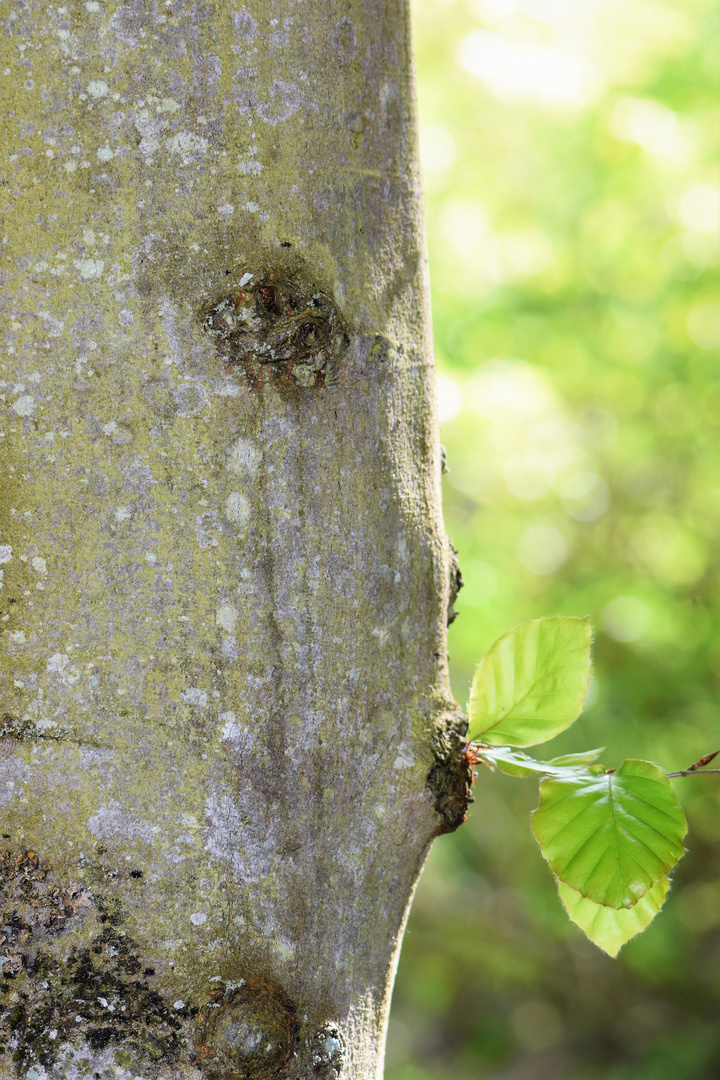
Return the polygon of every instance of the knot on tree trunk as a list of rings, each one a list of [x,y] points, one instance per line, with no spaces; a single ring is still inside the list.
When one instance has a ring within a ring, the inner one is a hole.
[[[467,720],[460,715],[446,721],[438,729],[432,741],[435,762],[428,774],[427,783],[435,798],[435,809],[442,819],[438,830],[439,834],[455,831],[465,820],[469,805],[473,802],[472,789],[473,777],[472,766],[466,755]]]
[[[202,324],[206,332],[211,335],[224,362],[226,374],[237,364],[242,367],[251,385],[257,389],[271,382],[278,386],[307,388],[324,386],[331,382],[338,362],[348,343],[341,317],[331,298],[310,283],[302,282],[288,270],[275,268],[260,274],[244,273],[235,288],[203,311]]]

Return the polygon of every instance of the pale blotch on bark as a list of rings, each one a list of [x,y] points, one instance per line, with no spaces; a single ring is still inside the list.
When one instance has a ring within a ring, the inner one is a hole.
[[[4,153],[1,172],[3,349],[0,374],[0,716],[3,940],[0,944],[0,1076],[37,1079],[257,1077],[374,1079],[380,1076],[388,1002],[407,906],[430,840],[446,823],[427,784],[443,724],[456,714],[447,683],[445,632],[452,568],[439,510],[440,461],[435,416],[406,3],[199,0],[47,3],[22,0],[2,10]],[[225,340],[208,332],[207,316],[224,301],[233,321]],[[260,310],[260,286],[279,289]]]

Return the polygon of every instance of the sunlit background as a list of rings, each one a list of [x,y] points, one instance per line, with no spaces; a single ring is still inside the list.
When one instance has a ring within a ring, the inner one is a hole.
[[[520,621],[551,614],[590,614],[595,630],[595,676],[585,716],[547,749],[557,754],[604,744],[608,766],[635,755],[677,770],[720,745],[718,604],[720,513],[720,186],[720,6],[713,0],[414,0],[414,23],[442,433],[450,469],[444,487],[446,525],[460,552],[465,583],[450,639],[454,694],[464,706],[474,663],[498,635]],[[720,1076],[720,776],[675,781],[690,821],[688,848],[662,915],[613,962],[567,921],[528,827],[538,785],[487,773],[479,778],[471,821],[458,832],[435,843],[411,915],[393,1004],[386,1080],[712,1080]]]

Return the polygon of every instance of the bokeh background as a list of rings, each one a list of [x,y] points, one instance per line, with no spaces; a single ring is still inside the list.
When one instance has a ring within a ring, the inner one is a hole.
[[[635,755],[677,770],[720,745],[718,608],[720,512],[720,306],[716,283],[720,249],[720,4],[707,0],[414,0],[414,26],[442,431],[449,467],[444,490],[446,525],[460,552],[465,582],[450,640],[454,695],[464,705],[475,662],[497,636],[516,623],[545,614],[590,614],[595,629],[594,680],[584,717],[546,748],[548,756],[605,744],[608,767]],[[690,822],[688,846],[662,914],[614,960],[605,957],[566,918],[528,826],[538,784],[485,772],[479,777],[471,819],[457,834],[436,841],[418,890],[402,952],[389,1038],[386,1080],[714,1080],[720,1076],[720,776],[675,781]]]

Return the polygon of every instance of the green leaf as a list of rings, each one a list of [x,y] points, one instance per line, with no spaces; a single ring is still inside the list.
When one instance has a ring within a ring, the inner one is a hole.
[[[556,766],[565,766],[580,767],[589,765],[596,760],[601,753],[605,750],[605,746],[591,750],[578,753],[565,755],[551,759],[546,764]]]
[[[520,625],[498,639],[476,667],[469,702],[469,737],[494,745],[529,746],[549,740],[567,728],[582,710],[588,686],[590,670],[591,626],[587,618],[554,617],[534,620]]]
[[[586,773],[585,763],[593,760],[601,750],[589,752],[585,754],[568,755],[566,758],[545,762],[535,760],[522,751],[507,747],[479,747],[479,754],[486,763],[506,774],[523,777],[533,775],[563,777]],[[573,759],[577,759],[577,764],[573,764]]]
[[[543,764],[534,760],[521,751],[516,751],[509,747],[493,748],[479,750],[483,760],[493,767],[508,775],[524,777],[532,775],[548,775],[548,771]],[[553,775],[552,767],[549,771]]]
[[[598,947],[611,956],[616,956],[622,946],[634,936],[645,929],[661,909],[669,889],[669,880],[665,875],[630,909],[615,909],[596,904],[562,882],[558,881],[558,892],[568,915]]]
[[[684,853],[682,841],[687,831],[686,820],[671,784],[659,766],[641,760],[626,760],[617,772],[596,776],[587,775],[561,779],[549,778],[541,782],[539,806],[533,814],[532,827],[543,854],[558,878],[593,902],[613,908],[630,908],[659,880],[668,873]]]

